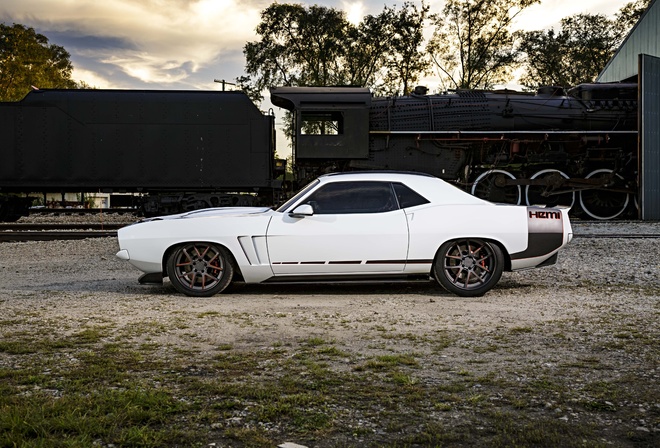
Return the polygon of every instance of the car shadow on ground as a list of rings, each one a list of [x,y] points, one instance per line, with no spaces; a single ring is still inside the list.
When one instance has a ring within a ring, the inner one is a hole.
[[[423,295],[431,297],[450,297],[461,298],[445,291],[436,281],[430,281],[394,282],[355,282],[319,283],[246,284],[241,282],[232,283],[225,291],[212,297],[219,299],[223,296],[267,297],[280,296],[308,296],[322,295],[339,296],[343,295],[368,296],[381,295],[385,296],[402,295]],[[113,278],[115,279],[82,280],[71,282],[59,282],[25,285],[15,285],[13,289],[18,290],[41,291],[104,292],[110,294],[145,295],[156,296],[179,296],[183,299],[185,295],[178,293],[166,278],[162,284],[139,284],[136,278]],[[527,291],[530,284],[503,279],[493,290],[510,291],[514,290]]]
[[[263,296],[279,296],[283,295],[300,296],[329,295],[354,295],[358,296],[371,295],[409,295],[452,296],[434,281],[417,281],[413,282],[350,283],[279,284],[247,284],[240,282],[233,283],[223,292],[214,296],[216,298],[229,295],[248,296],[252,297]],[[40,290],[92,292],[104,292],[118,294],[129,294],[167,296],[179,296],[183,299],[184,295],[177,292],[166,278],[162,284],[139,284],[137,279],[122,279],[87,280],[67,283],[62,282],[38,285],[33,285],[19,289]]]

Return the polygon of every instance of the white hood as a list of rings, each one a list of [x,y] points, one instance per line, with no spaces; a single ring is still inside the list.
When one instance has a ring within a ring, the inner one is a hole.
[[[219,207],[217,208],[211,208],[196,210],[179,214],[155,217],[142,220],[139,222],[145,222],[161,220],[181,219],[198,218],[202,218],[218,216],[240,216],[264,213],[272,210],[268,207]]]

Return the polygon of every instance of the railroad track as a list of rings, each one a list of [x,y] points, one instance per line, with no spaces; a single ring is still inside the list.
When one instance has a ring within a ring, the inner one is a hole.
[[[11,223],[9,224],[0,224],[0,232],[5,231],[17,232],[30,231],[46,231],[69,230],[101,230],[116,230],[131,223]]]
[[[32,215],[54,215],[58,216],[63,215],[93,215],[114,214],[112,215],[121,214],[138,214],[140,210],[127,208],[105,208],[101,209],[97,208],[91,208],[87,209],[83,208],[49,208],[45,207],[43,208],[36,208],[30,209],[29,213]]]
[[[116,230],[128,224],[129,223],[110,223],[106,224],[94,223],[52,223],[44,224],[22,223],[13,223],[9,224],[0,224],[0,242],[40,241],[57,240],[66,240],[107,237],[116,237],[117,233]]]
[[[107,237],[116,237],[117,233],[116,231],[32,231],[30,232],[0,232],[0,243],[5,242],[45,241],[62,240],[70,240]]]

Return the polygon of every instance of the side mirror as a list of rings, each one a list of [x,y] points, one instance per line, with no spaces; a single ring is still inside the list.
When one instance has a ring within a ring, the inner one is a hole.
[[[296,217],[301,218],[307,216],[312,216],[314,215],[314,211],[312,206],[308,204],[302,204],[297,207],[292,211],[288,214],[292,217]]]

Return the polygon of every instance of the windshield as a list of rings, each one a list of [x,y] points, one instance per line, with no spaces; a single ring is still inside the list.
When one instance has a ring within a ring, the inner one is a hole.
[[[291,198],[275,210],[278,212],[283,212],[287,210],[290,206],[296,202],[301,198],[306,195],[309,191],[319,183],[318,178],[308,184]]]

